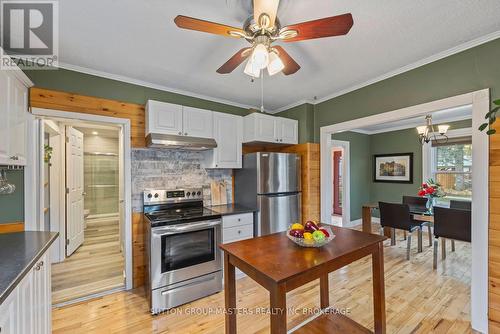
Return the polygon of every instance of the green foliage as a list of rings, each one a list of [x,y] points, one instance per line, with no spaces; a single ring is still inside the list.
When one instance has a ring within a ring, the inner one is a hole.
[[[500,109],[500,99],[498,99],[493,101],[493,105],[497,107],[492,108],[487,114],[486,112],[485,118],[487,121],[479,126],[479,131],[484,131],[487,127],[488,129],[486,132],[487,135],[492,135],[496,133],[496,130],[491,127],[495,123],[496,119],[496,115],[497,113]]]

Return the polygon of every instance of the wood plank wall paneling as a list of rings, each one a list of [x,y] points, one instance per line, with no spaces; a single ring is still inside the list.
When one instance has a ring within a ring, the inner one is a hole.
[[[320,220],[320,148],[319,144],[313,143],[304,143],[304,144],[281,146],[271,145],[253,145],[245,144],[243,147],[243,154],[262,151],[267,152],[273,152],[296,153],[301,156],[302,172],[301,170],[302,193],[302,220]]]
[[[16,222],[12,223],[8,223],[0,224],[0,234],[5,233],[21,232],[24,231],[24,222]]]
[[[500,134],[490,136],[489,161],[489,200],[490,204],[489,213],[489,255],[488,264],[489,286],[489,310],[488,314],[489,318],[489,333],[500,333]],[[500,125],[496,125],[496,130],[500,132]]]
[[[133,259],[132,263],[133,269],[133,287],[136,288],[144,285],[145,281],[147,277],[146,255],[145,250],[146,244],[145,239],[146,235],[145,226],[143,218],[143,214],[135,211],[132,215],[132,255]]]
[[[81,95],[65,92],[51,90],[34,87],[30,89],[30,106],[34,107],[81,113],[112,117],[129,119],[131,128],[131,146],[134,148],[141,148],[146,146],[145,141],[145,109],[144,105],[129,103],[106,99]]]

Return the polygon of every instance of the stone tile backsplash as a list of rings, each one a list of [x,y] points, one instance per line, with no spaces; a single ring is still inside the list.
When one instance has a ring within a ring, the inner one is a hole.
[[[131,158],[132,184],[132,206],[134,212],[141,212],[143,204],[142,194],[145,189],[172,189],[184,187],[203,187],[205,205],[211,205],[210,186],[210,181],[225,181],[227,184],[227,197],[229,202],[232,197],[232,173],[230,169],[206,169],[202,167],[203,156],[201,152],[163,149],[133,149]]]

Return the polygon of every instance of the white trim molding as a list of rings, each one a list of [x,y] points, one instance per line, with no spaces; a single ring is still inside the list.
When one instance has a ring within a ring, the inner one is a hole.
[[[368,126],[420,116],[424,116],[436,111],[467,105],[472,105],[472,138],[474,150],[473,155],[473,168],[472,231],[471,305],[471,324],[473,329],[483,333],[488,333],[488,250],[489,192],[488,176],[489,166],[489,145],[488,136],[478,130],[479,125],[484,121],[484,116],[489,110],[490,105],[489,88],[460,95],[418,105],[327,126],[320,127],[321,177],[321,215],[322,221],[329,221],[331,212],[332,194],[332,162],[330,156],[332,145],[332,134]]]
[[[118,118],[80,113],[70,112],[48,109],[36,108],[32,108],[33,119],[34,116],[65,119],[70,120],[81,120],[79,121],[106,123],[110,125],[114,125],[121,128],[123,132],[123,155],[124,163],[123,167],[124,183],[124,202],[125,212],[124,214],[125,220],[123,224],[125,231],[125,250],[124,254],[125,262],[125,284],[127,291],[133,288],[132,252],[132,211],[131,178],[131,135],[130,137],[131,128],[129,119]],[[31,186],[28,190],[27,194],[36,193],[36,186]],[[35,176],[31,176],[31,173],[38,173],[35,169],[29,172],[29,178],[33,177],[35,180]]]

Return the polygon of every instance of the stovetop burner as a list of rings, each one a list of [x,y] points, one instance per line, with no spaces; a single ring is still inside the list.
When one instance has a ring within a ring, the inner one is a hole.
[[[203,206],[202,193],[201,189],[155,190],[144,191],[144,212],[145,216],[149,221],[153,227],[199,221],[220,218],[221,215]]]

